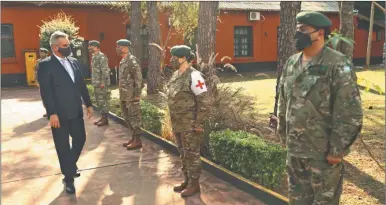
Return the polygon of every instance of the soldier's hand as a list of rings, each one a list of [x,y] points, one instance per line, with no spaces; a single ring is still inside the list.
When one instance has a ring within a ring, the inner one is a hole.
[[[269,127],[276,130],[277,129],[278,119],[275,115],[271,114],[269,123]]]
[[[60,128],[60,124],[58,116],[55,114],[53,115],[51,115],[50,118],[50,126],[54,128]]]
[[[100,88],[102,89],[106,87],[105,86],[104,84],[100,84]]]
[[[342,159],[342,157],[338,156],[327,155],[326,158],[327,162],[332,165],[338,164],[341,163]]]
[[[91,106],[87,108],[87,116],[89,120],[93,115],[93,109]]]
[[[140,100],[140,96],[139,98],[138,96],[134,98],[135,101],[139,101]]]

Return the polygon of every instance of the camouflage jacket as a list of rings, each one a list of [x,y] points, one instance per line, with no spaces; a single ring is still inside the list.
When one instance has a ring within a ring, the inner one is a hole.
[[[100,84],[104,84],[106,86],[110,85],[110,70],[108,66],[108,59],[106,55],[101,52],[97,52],[99,53],[93,54],[91,63],[92,71],[92,85],[99,88]]]
[[[120,61],[119,70],[119,88],[120,100],[129,102],[130,101],[134,101],[135,96],[136,97],[140,97],[141,95],[142,81],[142,75],[140,66],[135,56],[129,54]]]
[[[284,68],[279,87],[279,96],[278,115],[279,119],[278,132],[283,143],[287,145],[289,155],[304,158],[324,159],[327,154],[335,156],[348,154],[349,148],[356,139],[362,128],[363,111],[361,105],[361,99],[358,87],[356,81],[357,78],[355,72],[351,69],[352,65],[344,55],[327,47],[326,47],[306,65],[302,69],[301,64],[302,53],[294,54],[287,62]]]
[[[169,108],[174,132],[182,132],[191,131],[193,127],[202,127],[204,120],[208,118],[210,113],[210,98],[204,81],[202,76],[200,72],[191,67],[184,72],[185,73],[180,74],[176,70],[167,85],[168,101]],[[201,91],[201,89],[205,89]]]

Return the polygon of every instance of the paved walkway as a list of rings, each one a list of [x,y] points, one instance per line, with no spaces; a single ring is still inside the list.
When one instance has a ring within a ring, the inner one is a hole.
[[[75,179],[75,185],[77,189],[76,195],[71,196],[66,194],[63,190],[59,165],[50,130],[47,120],[42,117],[44,111],[37,88],[2,88],[1,115],[2,130],[1,143],[2,165],[2,199],[1,204],[10,205],[71,205],[75,204],[84,205],[118,205],[123,204],[134,205],[197,205],[202,204],[206,205],[225,204],[233,205],[242,204],[259,205],[263,204],[252,196],[242,191],[204,171],[201,178],[202,193],[186,199],[181,198],[179,194],[173,192],[172,186],[183,179],[180,170],[180,164],[178,156],[172,155],[153,142],[144,139],[144,146],[141,150],[129,151],[122,147],[121,143],[129,138],[130,134],[129,130],[119,124],[112,122],[108,127],[98,128],[91,124],[97,116],[90,120],[85,120],[87,136],[87,140],[78,164],[81,174],[80,178]]]

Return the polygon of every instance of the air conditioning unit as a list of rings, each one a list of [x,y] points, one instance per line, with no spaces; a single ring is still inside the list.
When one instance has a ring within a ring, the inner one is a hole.
[[[248,19],[250,21],[259,21],[260,19],[260,12],[249,12]]]

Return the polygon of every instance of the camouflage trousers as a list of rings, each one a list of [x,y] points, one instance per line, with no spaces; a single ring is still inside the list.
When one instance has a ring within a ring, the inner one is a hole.
[[[201,171],[201,170],[200,147],[202,138],[202,134],[199,134],[191,132],[185,132],[181,133],[175,133],[175,137],[176,143],[180,153],[180,157],[182,162],[182,170],[186,178],[188,178],[190,184],[192,179],[199,179]]]
[[[141,128],[142,124],[141,113],[140,101],[133,101],[129,102],[125,101],[121,101],[121,108],[123,116],[124,119],[127,126],[132,130],[133,134],[133,136],[136,136],[141,135],[142,131]]]
[[[287,158],[287,168],[289,187],[289,205],[339,205],[340,196],[342,192],[344,167],[342,163],[334,165],[330,165],[325,161],[310,159],[306,159],[289,156]]]
[[[103,88],[98,87],[94,87],[95,94],[95,98],[97,106],[101,109],[101,113],[103,114],[107,114],[109,111],[109,106],[110,92],[109,88],[106,87],[102,89]]]

